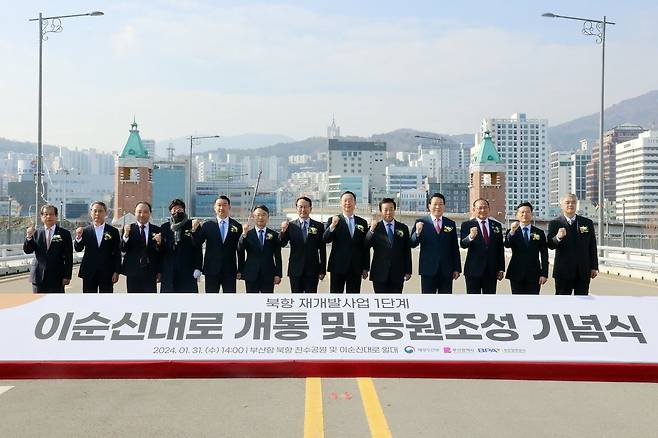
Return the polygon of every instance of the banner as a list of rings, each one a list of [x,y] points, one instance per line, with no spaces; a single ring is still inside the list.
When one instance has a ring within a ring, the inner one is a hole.
[[[299,295],[113,294],[19,295],[0,295],[0,362],[141,362],[148,361],[256,363],[260,362],[373,363],[553,363],[600,364],[646,364],[658,370],[658,297],[429,295],[347,295],[311,294]]]

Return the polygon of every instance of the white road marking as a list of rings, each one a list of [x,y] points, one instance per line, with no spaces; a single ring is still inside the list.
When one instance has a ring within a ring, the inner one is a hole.
[[[0,395],[8,391],[14,387],[15,386],[0,386]]]

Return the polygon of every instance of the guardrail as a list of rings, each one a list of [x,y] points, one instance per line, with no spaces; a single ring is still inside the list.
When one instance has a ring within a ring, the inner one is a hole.
[[[23,251],[23,244],[6,244],[4,245],[0,245],[0,276],[4,276],[29,272],[32,261],[35,257],[31,254],[25,254]],[[73,264],[79,264],[82,258],[83,253],[76,253],[74,250],[73,255]]]
[[[652,250],[604,246],[598,248],[603,252],[603,256],[599,258],[599,262],[605,265],[650,272],[658,272],[658,250]],[[28,272],[34,256],[23,253],[22,244],[14,244],[12,245],[0,245],[0,276]],[[74,252],[73,257],[74,264],[80,263],[83,253]],[[508,255],[512,254],[507,250]]]
[[[658,250],[647,250],[632,248],[626,248],[602,246],[598,248],[603,252],[603,256],[599,258],[599,262],[609,266],[615,266],[651,272],[658,272]]]

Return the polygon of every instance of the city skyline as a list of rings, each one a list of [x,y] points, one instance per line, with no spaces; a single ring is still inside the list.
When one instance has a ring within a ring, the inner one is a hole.
[[[0,57],[13,60],[0,77],[0,92],[11,104],[0,107],[0,136],[22,141],[36,140],[36,81],[37,35],[34,23],[26,22],[41,10],[48,15],[104,10],[106,16],[62,21],[64,30],[44,43],[44,143],[80,147],[95,147],[104,151],[119,150],[123,144],[127,121],[135,115],[149,138],[164,141],[187,134],[209,133],[224,135],[251,133],[283,134],[298,139],[323,135],[332,113],[346,135],[366,136],[403,127],[454,134],[475,132],[483,118],[523,111],[549,119],[553,126],[575,117],[596,112],[598,106],[600,51],[592,39],[582,37],[578,24],[543,19],[540,14],[547,11],[595,18],[604,15],[620,24],[609,30],[606,104],[610,104],[658,88],[658,80],[652,75],[655,49],[651,43],[658,35],[651,21],[658,7],[637,2],[621,5],[610,1],[575,5],[562,1],[536,5],[513,2],[495,5],[482,2],[438,8],[430,2],[418,2],[406,8],[392,2],[365,2],[355,6],[345,2],[323,5],[300,1],[275,4],[189,1],[155,1],[146,3],[73,1],[55,8],[47,2],[34,1],[3,8]],[[643,69],[628,69],[628,60],[643,60]]]

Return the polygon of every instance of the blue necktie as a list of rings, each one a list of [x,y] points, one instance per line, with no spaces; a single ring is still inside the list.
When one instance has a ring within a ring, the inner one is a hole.
[[[393,238],[394,238],[392,227],[392,223],[388,223],[386,224],[387,228],[387,233],[389,242],[392,246],[393,242]]]
[[[225,220],[222,220],[220,224],[220,232],[222,240],[223,243],[225,241],[226,231],[226,224]]]
[[[305,242],[307,239],[308,234],[307,223],[306,221],[303,221],[303,238]]]
[[[349,226],[350,235],[353,237],[354,231],[353,217],[350,217],[348,222]]]
[[[524,239],[527,244],[529,241],[529,231],[527,227],[524,227],[523,229]]]
[[[259,230],[259,238],[261,246],[262,247],[264,247],[264,230],[260,229],[262,230]]]

